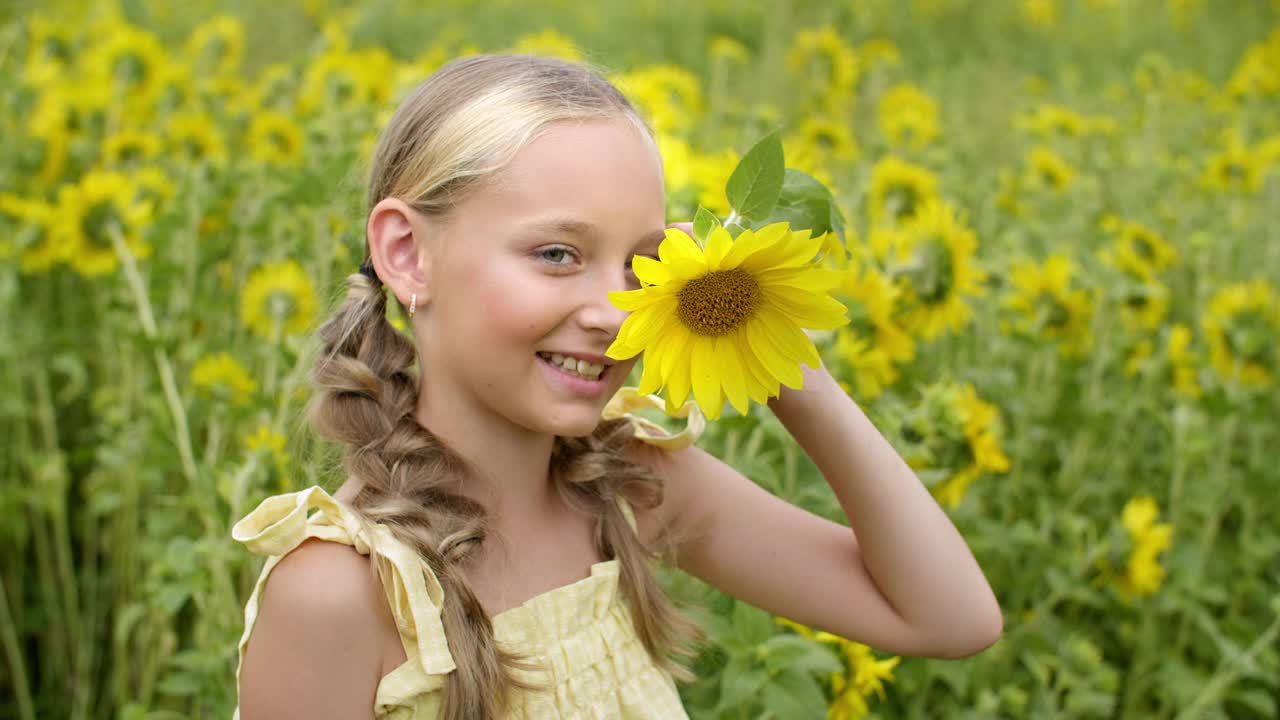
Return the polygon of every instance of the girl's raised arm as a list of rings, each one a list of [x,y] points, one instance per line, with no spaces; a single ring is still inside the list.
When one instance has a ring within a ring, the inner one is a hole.
[[[684,541],[677,547],[678,566],[734,597],[786,618],[900,655],[956,658],[973,654],[993,644],[1002,635],[1003,617],[991,588],[961,535],[915,474],[825,368],[804,368],[804,390],[783,389],[768,404],[823,474],[848,517],[852,529],[816,515],[776,497],[712,455],[694,446],[677,452],[642,451],[640,457],[665,479],[665,498],[657,517],[668,518]]]

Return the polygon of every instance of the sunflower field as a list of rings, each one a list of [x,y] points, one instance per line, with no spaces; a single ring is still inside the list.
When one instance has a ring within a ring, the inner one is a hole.
[[[1004,636],[988,650],[960,661],[896,657],[747,605],[668,567],[659,577],[674,597],[692,604],[711,639],[680,691],[691,718],[1280,718],[1280,475],[1280,225],[1280,3],[1275,0],[780,0],[776,2],[439,2],[53,1],[0,4],[0,460],[0,720],[228,718],[235,703],[235,670],[245,602],[262,562],[230,538],[230,526],[268,495],[338,483],[299,413],[308,396],[306,349],[364,253],[364,172],[378,132],[402,95],[450,59],[477,52],[548,54],[599,64],[643,112],[661,139],[670,222],[691,221],[698,206],[727,217],[726,179],[754,140],[779,129],[787,163],[831,187],[843,229],[830,255],[851,322],[815,336],[825,364],[908,461],[968,541],[1004,609]],[[778,496],[827,518],[847,522],[827,483],[765,406],[713,420],[699,443]]]

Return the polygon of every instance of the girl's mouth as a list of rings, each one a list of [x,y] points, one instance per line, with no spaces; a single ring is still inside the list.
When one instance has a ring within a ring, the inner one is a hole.
[[[555,354],[546,354],[538,352],[537,356],[540,364],[544,367],[549,378],[552,383],[564,388],[574,395],[586,398],[597,398],[605,391],[611,366],[589,366],[585,369],[589,374],[597,368],[601,368],[594,377],[583,374],[576,369],[572,371],[566,368],[567,360],[562,358],[560,364],[555,363]]]

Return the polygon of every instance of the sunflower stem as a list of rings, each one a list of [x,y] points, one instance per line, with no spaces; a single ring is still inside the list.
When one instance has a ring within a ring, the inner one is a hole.
[[[172,365],[165,350],[157,345],[152,350],[159,371],[164,394],[175,426],[175,439],[184,472],[190,485],[195,489],[199,485],[198,474],[191,445],[184,405],[179,394]],[[108,228],[108,234],[121,263],[123,273],[134,296],[135,303],[144,332],[149,341],[156,342],[158,333],[151,305],[133,256],[123,241],[118,225],[111,223]]]

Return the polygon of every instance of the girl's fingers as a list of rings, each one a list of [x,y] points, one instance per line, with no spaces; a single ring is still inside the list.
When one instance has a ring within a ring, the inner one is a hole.
[[[665,227],[670,228],[674,227],[681,230],[691,237],[693,237],[693,222],[678,222],[669,224]]]

